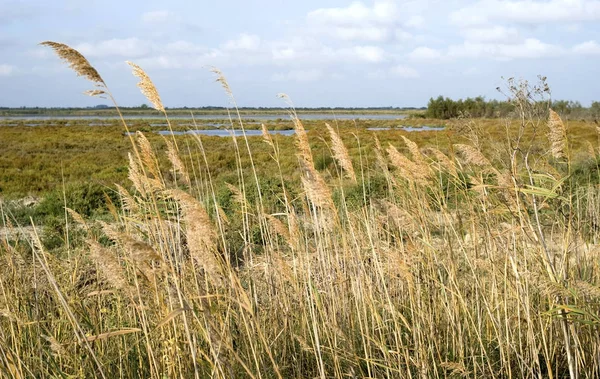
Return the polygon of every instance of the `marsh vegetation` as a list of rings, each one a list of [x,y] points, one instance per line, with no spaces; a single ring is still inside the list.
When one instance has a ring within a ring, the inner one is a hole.
[[[368,127],[398,126],[373,121],[303,122],[291,106],[289,122],[266,124],[260,137],[219,138],[196,135],[158,135],[164,127],[124,120],[118,125],[2,126],[2,226],[24,232],[3,235],[0,246],[0,372],[12,377],[249,377],[253,378],[354,377],[466,377],[527,378],[598,377],[600,373],[599,301],[600,205],[597,126],[590,122],[565,120],[541,102],[547,94],[545,87],[513,81],[506,90],[511,94],[512,117],[503,120],[459,119],[444,122],[445,130],[414,133],[396,130],[368,131]],[[55,233],[45,232],[16,200],[31,192],[41,194],[55,216]],[[80,74],[91,80],[104,95],[111,96],[105,83],[85,58],[65,45],[47,43]],[[143,91],[171,131],[187,129],[169,119],[156,89],[144,70],[131,64]],[[293,127],[295,136],[271,135],[268,130]],[[234,105],[236,101],[223,74],[215,73]],[[239,118],[230,127],[246,130],[252,128]],[[432,121],[415,119],[411,125],[431,125]],[[101,199],[92,205],[84,199]]]

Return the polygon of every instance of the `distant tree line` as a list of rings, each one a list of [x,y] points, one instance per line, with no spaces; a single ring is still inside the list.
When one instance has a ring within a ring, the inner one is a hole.
[[[426,118],[447,119],[462,117],[487,118],[496,118],[509,117],[513,114],[514,106],[510,101],[488,100],[481,96],[473,98],[454,100],[448,97],[438,96],[440,97],[430,99],[425,114]],[[583,107],[579,101],[555,100],[548,105],[562,116],[574,119],[600,119],[600,101],[593,102],[589,108]]]

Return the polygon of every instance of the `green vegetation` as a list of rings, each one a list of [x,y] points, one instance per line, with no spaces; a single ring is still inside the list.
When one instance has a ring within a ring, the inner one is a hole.
[[[63,211],[60,202],[70,207],[49,231],[37,226],[19,231],[18,222],[26,218],[7,211],[6,200],[0,202],[3,233],[0,237],[0,373],[10,377],[217,377],[221,378],[386,377],[594,378],[600,376],[600,308],[600,235],[599,148],[595,125],[579,121],[566,121],[523,94],[548,95],[545,86],[531,88],[525,83],[510,93],[520,113],[506,120],[448,120],[446,132],[407,133],[398,131],[370,132],[350,122],[326,127],[321,121],[305,125],[292,110],[295,137],[265,135],[251,138],[160,137],[150,130],[126,137],[114,127],[90,127],[88,132],[105,131],[105,143],[117,142],[112,152],[98,142],[98,156],[113,155],[126,167],[124,186],[84,184],[75,187],[53,183],[56,192],[36,207],[53,212]],[[103,81],[88,63],[65,45],[46,43],[103,90]],[[139,67],[132,66],[149,101],[166,116],[155,87]],[[29,127],[46,136],[35,141],[19,137],[16,125],[9,139],[22,145],[44,143],[51,149],[65,148],[45,133],[46,127]],[[123,123],[124,132],[149,126]],[[20,190],[7,179],[2,182],[17,194]],[[77,126],[55,128],[58,136]],[[218,76],[229,96],[227,81]],[[59,166],[56,159],[43,169]]]
[[[510,99],[506,101],[493,100],[487,100],[483,97],[470,98],[455,100],[439,96],[437,99],[431,98],[428,103],[427,110],[423,113],[423,117],[443,119],[448,119],[462,117],[487,118],[506,118],[514,115],[514,99]],[[578,102],[562,100],[550,100],[546,99],[541,101],[537,106],[541,109],[548,109],[549,106],[564,117],[570,119],[596,119],[600,118],[600,102],[593,102],[589,108],[585,108]],[[508,84],[509,90],[514,90],[516,85],[514,79],[509,79]]]

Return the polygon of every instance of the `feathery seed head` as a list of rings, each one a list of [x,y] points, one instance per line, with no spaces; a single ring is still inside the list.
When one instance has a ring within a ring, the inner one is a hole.
[[[81,53],[65,44],[50,41],[46,41],[39,44],[45,46],[52,48],[59,57],[68,64],[70,68],[76,72],[78,76],[82,76],[93,82],[105,87],[105,83],[97,71]]]
[[[134,63],[126,61],[127,64],[132,67],[132,71],[134,76],[138,77],[140,80],[137,85],[140,89],[142,93],[148,100],[154,108],[164,113],[165,113],[165,110],[161,100],[158,92],[152,81],[145,71],[140,67]]]
[[[548,125],[549,129],[548,138],[551,144],[551,153],[554,158],[560,159],[565,157],[565,152],[567,148],[566,128],[563,122],[558,114],[550,108],[549,112],[549,116]]]

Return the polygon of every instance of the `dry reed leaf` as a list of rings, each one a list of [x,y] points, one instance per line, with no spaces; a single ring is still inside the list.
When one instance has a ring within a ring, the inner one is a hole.
[[[156,329],[158,329],[167,324],[185,311],[184,310],[183,308],[177,308],[172,311],[162,320],[157,324]]]
[[[329,132],[332,141],[332,145],[333,155],[340,165],[350,180],[352,180],[355,184],[357,181],[356,176],[349,153],[344,144],[342,140],[336,132],[330,125],[326,123],[326,126]]]
[[[559,159],[566,157],[567,142],[566,133],[566,128],[563,122],[558,114],[550,108],[549,113],[548,125],[549,129],[548,138],[551,144],[551,153],[554,158]]]
[[[76,72],[78,76],[82,76],[93,82],[105,87],[105,83],[97,71],[81,53],[65,44],[50,41],[46,41],[39,44],[45,46],[52,48],[59,57],[68,64],[70,68]]]
[[[492,167],[488,159],[476,148],[472,146],[463,144],[455,144],[454,147],[462,156],[466,163],[471,164],[477,166],[488,168]]]
[[[107,339],[111,337],[124,335],[141,332],[142,330],[143,329],[135,328],[127,328],[119,330],[110,332],[108,332],[92,336],[87,336],[86,339],[89,343],[94,341]]]
[[[107,294],[112,294],[115,292],[112,290],[101,290],[97,291],[93,291],[89,292],[86,296],[88,297],[99,296]]]
[[[143,95],[145,96],[155,109],[164,113],[165,113],[165,110],[161,100],[158,92],[155,86],[150,78],[144,70],[133,62],[128,61],[126,62],[132,69],[133,75],[139,78],[140,80],[137,85],[140,89]]]

